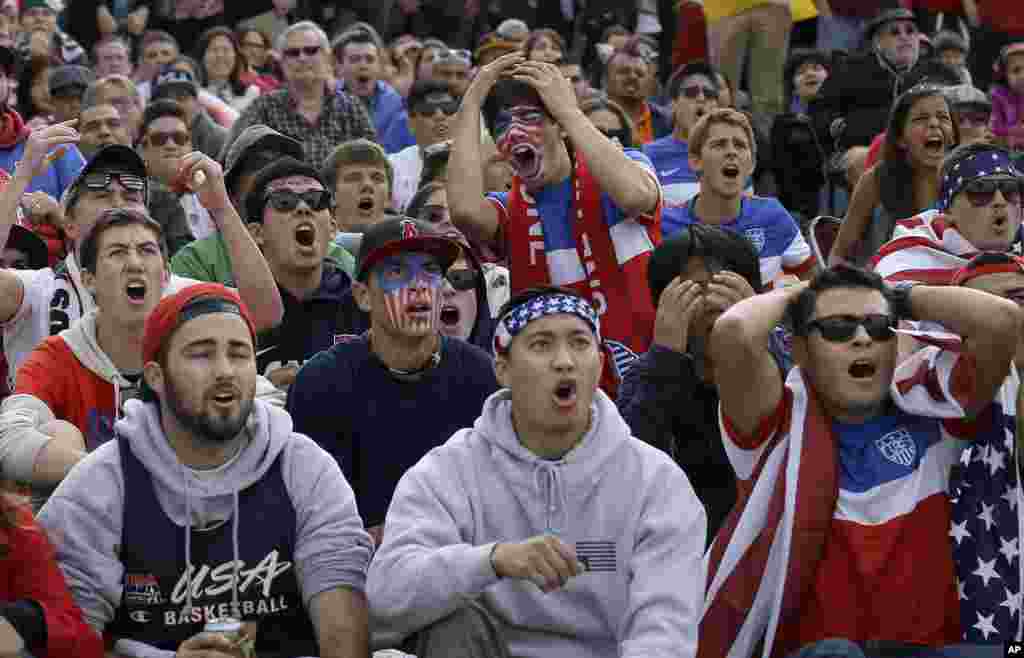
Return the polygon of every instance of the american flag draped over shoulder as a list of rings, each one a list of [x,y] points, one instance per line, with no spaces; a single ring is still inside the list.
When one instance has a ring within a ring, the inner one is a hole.
[[[1020,541],[1018,519],[1018,471],[1016,463],[1016,407],[1020,381],[1015,367],[1011,372],[992,405],[974,422],[963,428],[974,442],[963,451],[960,462],[953,468],[950,488],[952,519],[950,533],[956,567],[961,608],[961,624],[964,641],[997,643],[1021,639]]]
[[[870,268],[889,282],[910,281],[934,285],[949,285],[956,270],[965,265],[977,250],[954,228],[949,225],[947,217],[932,210],[898,222],[891,240],[881,247],[878,254],[871,261]]]
[[[797,366],[788,374],[776,432],[758,448],[746,449],[726,440],[726,451],[737,474],[740,497],[708,552],[708,587],[699,633],[698,658],[751,658],[757,652],[765,658],[784,656],[800,647],[780,646],[790,624],[799,618],[802,596],[812,584],[825,547],[838,496],[838,456],[832,424]],[[963,418],[965,405],[953,396],[952,382],[959,359],[960,338],[936,332],[904,331],[927,345],[900,364],[889,391],[894,403],[909,414],[938,418]],[[720,409],[723,439],[730,435]]]

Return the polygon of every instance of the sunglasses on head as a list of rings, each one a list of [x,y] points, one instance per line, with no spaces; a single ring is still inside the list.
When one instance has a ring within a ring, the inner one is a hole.
[[[146,135],[146,141],[150,146],[161,147],[168,143],[168,141],[173,141],[178,146],[183,146],[190,141],[190,135],[185,132],[156,132]]]
[[[112,182],[116,180],[125,189],[131,191],[143,191],[145,188],[145,181],[142,177],[132,174],[112,172],[92,172],[82,177],[81,182],[85,189],[96,191],[109,189]]]
[[[480,273],[475,270],[468,268],[449,268],[445,276],[448,281],[453,288],[458,291],[465,291],[474,289],[476,285]]]
[[[715,100],[719,98],[719,92],[715,89],[713,87],[701,85],[690,85],[682,88],[681,92],[683,96],[689,99],[697,99],[703,92],[703,96],[708,99]]]
[[[881,341],[891,340],[895,335],[896,319],[889,315],[875,314],[871,314],[863,316],[838,315],[815,319],[807,324],[808,332],[816,329],[826,341],[837,343],[847,342],[854,337],[859,327],[863,326],[865,330],[872,340]]]
[[[266,194],[267,204],[276,211],[283,212],[290,212],[296,209],[301,201],[314,211],[321,211],[332,207],[333,201],[330,193],[325,190],[309,190],[301,193],[297,193],[289,190],[280,190]]]
[[[283,55],[287,58],[293,59],[297,59],[300,55],[304,55],[308,57],[312,57],[318,54],[321,50],[321,46],[318,45],[314,46],[307,46],[299,48],[287,48],[282,51]]]
[[[1020,179],[1003,178],[999,179],[987,178],[972,180],[964,186],[962,190],[972,207],[984,207],[992,203],[997,189],[1007,202],[1015,205],[1020,203],[1024,182]]]

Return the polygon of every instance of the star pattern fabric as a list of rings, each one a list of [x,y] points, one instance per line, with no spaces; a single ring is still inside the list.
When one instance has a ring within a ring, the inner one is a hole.
[[[953,467],[951,475],[951,528],[949,534],[957,570],[963,640],[970,642],[997,643],[1016,639],[1021,611],[1021,587],[1019,575],[1020,546],[1017,511],[1017,473],[1014,446],[1015,418],[1003,413],[1002,405],[997,401],[978,420],[973,444],[964,450],[961,460]]]
[[[939,211],[947,211],[952,203],[953,199],[963,188],[968,183],[981,177],[999,175],[1003,176],[1020,178],[1024,176],[1014,165],[1005,152],[994,151],[987,151],[966,158],[955,165],[942,179],[939,202]]]
[[[495,330],[494,343],[495,353],[507,351],[512,338],[519,334],[529,323],[548,315],[561,314],[575,315],[584,321],[593,331],[600,343],[600,323],[596,312],[587,300],[572,295],[560,294],[553,294],[536,297],[508,311],[500,319]]]

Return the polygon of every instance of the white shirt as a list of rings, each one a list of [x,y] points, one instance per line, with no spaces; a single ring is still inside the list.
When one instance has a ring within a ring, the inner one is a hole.
[[[420,148],[416,143],[388,156],[393,169],[394,179],[392,190],[392,200],[393,208],[399,212],[403,212],[418,190],[424,164]]]

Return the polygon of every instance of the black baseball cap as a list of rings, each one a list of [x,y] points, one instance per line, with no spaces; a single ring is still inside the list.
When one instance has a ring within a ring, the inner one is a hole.
[[[282,157],[282,158],[266,166],[258,172],[252,186],[251,190],[246,196],[243,202],[245,206],[246,216],[245,221],[258,223],[262,222],[263,212],[267,202],[266,195],[266,187],[275,180],[296,176],[308,177],[317,181],[323,186],[324,190],[331,192],[330,188],[319,171],[315,167],[291,157]]]
[[[10,228],[6,248],[16,249],[23,252],[28,256],[29,264],[29,269],[42,269],[47,267],[49,258],[47,246],[43,239],[31,230],[15,223]]]
[[[93,71],[83,66],[77,65],[62,65],[52,69],[49,75],[48,82],[49,91],[52,96],[82,95],[95,78]]]
[[[148,200],[149,183],[145,163],[139,154],[131,148],[123,145],[114,144],[102,147],[87,162],[70,187],[66,190],[64,198],[65,203],[70,197],[70,193],[76,190],[80,182],[84,180],[88,174],[100,171],[116,171],[135,175],[141,178],[144,183],[143,193],[144,199]]]
[[[304,160],[305,156],[303,147],[300,142],[277,131],[263,124],[254,124],[245,129],[226,147],[226,151],[223,157],[225,185],[229,192],[233,192],[236,180],[245,168],[245,160],[250,154],[262,151],[270,151],[299,160]]]
[[[399,218],[385,220],[369,227],[363,234],[356,263],[356,278],[360,281],[365,281],[370,270],[382,260],[397,253],[410,252],[424,252],[434,255],[439,261],[443,269],[447,270],[458,258],[461,250],[458,243],[439,234],[432,225],[405,216]]]
[[[152,100],[159,100],[169,94],[172,90],[183,91],[194,97],[198,97],[198,85],[192,73],[187,70],[174,68],[173,63],[164,66],[151,82],[152,92],[151,96]]]

